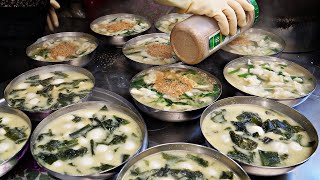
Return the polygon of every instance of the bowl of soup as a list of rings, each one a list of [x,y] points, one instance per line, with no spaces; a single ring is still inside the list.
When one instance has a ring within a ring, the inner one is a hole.
[[[90,27],[93,32],[96,33],[97,37],[104,43],[116,46],[121,47],[130,39],[138,35],[146,32],[151,26],[150,22],[145,18],[141,16],[132,14],[122,13],[117,14],[112,14],[103,16],[98,18],[91,22]]]
[[[298,105],[305,101],[312,93],[316,87],[316,78],[308,70],[297,64],[291,61],[274,57],[258,57],[254,56],[252,57],[244,57],[233,60],[226,65],[223,72],[226,80],[233,86],[239,90],[247,94],[272,99],[293,107]]]
[[[9,106],[22,110],[31,114],[35,117],[42,118],[53,111],[72,104],[85,100],[91,92],[94,86],[95,80],[92,74],[85,69],[70,65],[62,64],[60,65],[52,65],[36,68],[28,71],[20,75],[11,81],[7,86],[4,93],[5,99]]]
[[[58,64],[68,64],[76,66],[84,66],[90,62],[94,56],[94,52],[98,45],[97,39],[93,36],[85,33],[79,32],[62,32],[48,35],[40,38],[26,49],[26,54],[33,60],[32,63],[38,66]]]
[[[5,106],[0,106],[0,177],[1,177],[8,172],[15,166],[26,151],[28,147],[28,141],[31,134],[32,125],[30,120],[27,115],[19,110]]]
[[[131,64],[138,68],[139,67],[150,67],[154,65],[163,65],[176,63],[178,60],[173,51],[170,44],[170,35],[163,33],[154,33],[152,34],[142,35],[134,38],[128,41],[123,48],[123,53],[126,57],[135,62]]]
[[[191,17],[191,14],[185,14],[173,13],[169,13],[171,14],[167,14],[159,18],[155,24],[155,26],[160,32],[167,33],[171,34],[170,33],[176,24],[181,22],[185,20],[190,17]]]
[[[222,48],[225,51],[236,55],[247,56],[275,56],[279,54],[283,51],[285,47],[285,43],[283,39],[279,36],[275,34],[262,29],[251,28],[229,43]]]
[[[161,120],[174,122],[192,120],[198,118],[204,108],[219,98],[221,91],[221,85],[218,79],[209,73],[197,68],[178,64],[173,65],[159,66],[150,68],[143,71],[133,77],[130,84],[130,92],[137,106],[144,112],[153,117]]]
[[[286,105],[274,101],[259,97],[236,96],[220,100],[207,108],[202,115],[200,122],[201,130],[209,146],[214,148],[240,163],[244,170],[250,174],[265,176],[272,176],[284,174],[293,170],[310,159],[316,150],[318,145],[318,135],[312,123],[303,115]]]
[[[117,180],[144,179],[232,179],[236,180],[239,179],[246,180],[250,179],[240,166],[232,160],[220,153],[216,151],[200,145],[185,143],[169,143],[160,145],[150,148],[133,158],[126,164],[118,175]]]
[[[119,171],[121,167],[131,158],[141,151],[145,149],[147,145],[147,134],[145,125],[143,120],[129,109],[108,102],[98,101],[92,101],[77,104],[67,107],[53,113],[42,121],[36,128],[31,138],[31,153],[40,166],[45,168],[48,173],[60,179],[76,179],[109,178]]]

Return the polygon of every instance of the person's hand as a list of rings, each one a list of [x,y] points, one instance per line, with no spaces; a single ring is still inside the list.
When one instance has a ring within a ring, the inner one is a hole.
[[[214,18],[217,21],[222,34],[227,35],[229,34],[232,35],[236,34],[237,26],[242,27],[247,24],[245,11],[253,11],[254,7],[249,3],[245,0],[155,0],[158,2],[165,5],[173,6],[178,8],[178,12],[183,13],[190,13],[199,15],[203,15]]]
[[[50,0],[50,3],[49,12],[47,16],[47,24],[50,31],[54,31],[54,28],[57,28],[59,25],[59,23],[57,15],[55,11],[55,9],[59,9],[60,7],[59,3],[55,0]]]

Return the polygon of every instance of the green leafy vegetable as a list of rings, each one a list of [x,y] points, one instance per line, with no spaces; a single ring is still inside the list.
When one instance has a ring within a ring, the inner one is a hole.
[[[122,163],[126,161],[130,156],[129,154],[123,154],[122,157],[122,162],[121,160]]]
[[[77,145],[78,145],[78,140],[76,139],[72,139],[74,140],[65,140],[61,141],[57,140],[51,140],[45,144],[37,146],[39,147],[39,148],[43,150],[53,152],[51,151],[65,149],[73,147]]]
[[[246,73],[238,75],[238,77],[245,78],[246,78],[251,75],[254,75],[251,73]]]
[[[47,133],[42,133],[38,135],[37,140],[40,141],[46,136],[52,137],[53,135],[52,131],[50,128]]]
[[[74,139],[78,137],[86,135],[89,131],[93,129],[93,126],[89,124],[87,124],[87,125],[80,129],[68,135],[70,136],[70,137]]]
[[[68,76],[68,74],[64,73],[61,71],[56,71],[52,72],[53,74],[59,77],[63,78],[67,78]]]
[[[238,68],[232,71],[228,72],[228,74],[232,74],[236,73],[240,71],[240,68]]]
[[[267,151],[265,151],[259,150],[259,153],[261,161],[263,166],[275,166],[281,162],[280,158],[277,152]]]
[[[98,167],[94,167],[92,168],[100,172],[103,171],[109,170],[110,169],[114,167],[113,165],[105,164],[100,164],[102,165]]]
[[[144,76],[142,76],[138,77],[135,81],[133,81],[131,85],[133,89],[134,88],[138,88],[136,89],[145,88],[147,87],[147,85],[144,80]]]
[[[105,105],[99,110],[102,111],[108,111],[108,107]]]
[[[25,127],[19,128],[17,127],[11,128],[7,126],[5,126],[4,129],[6,131],[5,136],[13,141],[17,144],[19,144],[27,140],[27,136],[26,131],[28,128],[23,128]]]
[[[127,135],[123,134],[121,135],[114,135],[113,139],[108,143],[106,144],[109,145],[114,145],[122,143],[125,143],[127,138]]]
[[[161,153],[162,154],[162,158],[168,161],[175,161],[181,159],[179,156],[171,155],[173,154],[163,153],[165,152]]]
[[[258,145],[259,144],[254,141],[248,138],[243,137],[237,134],[233,131],[231,131],[229,132],[232,142],[238,146],[239,147],[243,149],[249,150],[251,151],[257,148]]]
[[[129,124],[129,121],[122,118],[118,117],[114,115],[113,118],[114,116],[115,120],[119,122],[119,124],[124,125]]]
[[[255,153],[253,152],[249,152],[249,155],[246,154],[241,152],[242,151],[237,150],[236,147],[233,146],[234,151],[230,151],[226,154],[229,156],[234,159],[248,163],[252,163],[254,158]]]
[[[239,121],[246,123],[250,123],[249,122],[257,125],[260,126],[262,125],[262,120],[258,114],[256,113],[255,113],[244,111],[244,112],[236,117]]]
[[[46,163],[50,165],[54,163],[54,162],[58,160],[58,157],[56,155],[52,154],[42,153],[42,152],[36,155],[36,157],[40,159]]]
[[[56,154],[59,160],[60,159],[65,161],[66,160],[71,160],[80,156],[82,156],[86,154],[88,150],[86,147],[83,147],[77,150],[71,149],[64,150],[62,151],[60,151]]]
[[[219,178],[220,179],[233,179],[234,174],[233,173],[232,171],[222,171],[222,173]]]
[[[222,123],[226,122],[226,120],[224,116],[224,114],[226,111],[226,109],[221,109],[220,111],[216,111],[214,112],[215,116],[211,117],[211,120],[217,123]]]
[[[94,142],[91,138],[90,143],[90,147],[92,156],[96,155],[95,154],[94,149],[95,144],[94,146]]]
[[[208,163],[210,163],[206,160],[204,160],[204,159],[197,156],[191,154],[187,154],[187,156],[186,157],[194,161],[200,165],[200,166],[204,167],[208,167]]]
[[[82,117],[74,115],[73,114],[74,118],[74,119],[71,120],[76,123],[81,121],[82,119]]]
[[[315,143],[315,141],[307,142],[309,143],[305,144],[302,142],[303,135],[301,134],[297,134],[293,140],[294,141],[300,144],[301,146],[306,147],[312,147]]]
[[[265,144],[267,144],[273,141],[274,140],[268,137],[265,137],[260,140]]]

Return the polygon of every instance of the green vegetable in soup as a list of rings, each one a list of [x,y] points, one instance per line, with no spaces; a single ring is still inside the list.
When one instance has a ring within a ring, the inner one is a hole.
[[[52,130],[50,128],[47,133],[43,133],[38,135],[37,140],[38,141],[44,140],[42,139],[46,136],[51,137],[53,136]]]
[[[171,154],[165,153],[160,153],[162,154],[162,158],[168,161],[176,161],[180,159],[180,158],[181,157],[177,156]]]
[[[221,111],[216,111],[214,112],[215,116],[211,117],[211,121],[212,120],[217,123],[222,123],[226,122],[226,119],[224,117],[224,113],[227,111],[224,109],[219,110]]]
[[[131,156],[127,154],[123,154],[122,157],[122,162],[121,160],[122,163],[126,161],[126,160]]]
[[[280,158],[277,152],[267,151],[265,151],[259,150],[259,153],[261,161],[263,166],[275,166],[281,162]]]
[[[203,167],[208,167],[208,163],[210,163],[206,160],[204,160],[204,159],[197,156],[191,154],[187,154],[187,156],[186,157],[194,161],[198,164]]]
[[[229,151],[227,154],[227,156],[232,157],[230,158],[236,159],[240,161],[243,161],[247,163],[251,163],[253,162],[255,153],[253,152],[249,152],[249,155],[246,154],[241,152],[242,151],[237,150],[235,146],[233,146],[234,151]]]
[[[108,111],[108,107],[105,105],[99,110],[102,111]]]
[[[228,72],[228,74],[232,74],[236,73],[240,71],[240,68],[238,68],[232,71]]]
[[[73,115],[74,117],[75,118],[71,120],[76,123],[81,121],[83,118],[75,115]]]
[[[122,143],[125,143],[127,138],[127,135],[123,134],[121,135],[114,135],[113,139],[108,143],[106,144],[109,145],[114,145]]]
[[[251,73],[245,73],[243,74],[238,75],[238,77],[245,78],[251,75],[255,75]]]
[[[233,179],[234,174],[233,173],[232,171],[222,171],[222,173],[219,178],[220,179]]]
[[[134,81],[133,81],[131,85],[133,89],[134,88],[138,88],[136,89],[142,88],[146,88],[147,86],[147,85],[144,80],[144,76],[146,75],[144,75],[139,77]]]
[[[242,137],[242,136],[237,134],[233,131],[231,131],[229,132],[232,142],[238,146],[239,147],[243,149],[252,151],[253,150],[257,148],[258,145],[259,144],[249,138]]]
[[[302,141],[303,135],[301,134],[297,134],[295,138],[293,140],[301,145],[301,146],[306,147],[312,147],[316,142],[315,141],[311,141],[306,144],[305,145]]]
[[[54,162],[58,160],[58,157],[57,156],[53,154],[43,153],[42,152],[36,155],[36,157],[40,159],[46,163],[50,165],[54,163]]]
[[[93,140],[91,138],[90,143],[91,155],[94,156],[95,155],[94,148],[95,145]]]
[[[5,136],[13,141],[17,144],[19,144],[27,140],[27,137],[26,130],[29,129],[24,127],[20,128],[17,127],[11,128],[7,126],[5,126],[3,127],[5,131],[6,131]]]
[[[82,156],[86,154],[88,150],[86,147],[83,147],[77,150],[71,149],[69,149],[61,151],[58,152],[57,155],[58,158],[65,161],[66,160],[71,160],[76,158],[80,156]]]
[[[89,124],[87,124],[87,125],[80,129],[68,135],[70,136],[70,137],[74,139],[79,137],[82,136],[86,135],[87,133],[93,129],[93,126]]]
[[[43,49],[41,49],[34,53],[34,55],[43,56],[41,57],[47,58],[48,56],[49,51],[50,53],[49,49],[45,48]]]
[[[77,145],[78,145],[78,140],[76,139],[72,139],[74,140],[65,140],[61,141],[57,140],[51,140],[45,144],[41,145],[40,145],[37,147],[43,150],[52,152],[52,151],[65,149],[73,147]]]
[[[68,76],[68,74],[64,73],[61,71],[55,71],[51,73],[53,73],[53,74],[60,78],[67,78]]]
[[[262,125],[262,120],[258,114],[256,113],[248,112],[244,111],[244,112],[236,117],[240,122],[247,123],[252,123],[257,125],[260,126]]]
[[[105,164],[100,164],[102,165],[98,167],[94,167],[92,168],[100,172],[103,171],[105,171],[114,167],[113,165]]]
[[[264,137],[264,138],[260,140],[265,144],[267,144],[273,141],[274,140],[268,137]]]

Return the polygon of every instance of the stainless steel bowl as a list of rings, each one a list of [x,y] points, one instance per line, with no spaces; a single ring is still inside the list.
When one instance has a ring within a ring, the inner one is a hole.
[[[138,115],[133,112],[127,108],[123,107],[119,105],[115,105],[114,103],[101,101],[92,101],[80,103],[70,106],[63,108],[53,113],[39,123],[33,132],[30,142],[30,146],[31,152],[34,158],[40,166],[44,168],[49,174],[57,178],[65,180],[74,180],[101,179],[105,179],[113,177],[117,173],[118,173],[124,164],[136,155],[146,149],[148,145],[148,140],[147,129],[143,119]],[[109,109],[117,111],[125,114],[131,117],[138,125],[142,133],[142,143],[138,151],[130,158],[124,162],[120,165],[109,170],[100,172],[96,174],[87,175],[79,176],[75,176],[63,174],[48,169],[40,163],[38,162],[36,157],[34,153],[34,147],[38,136],[43,128],[51,122],[63,115],[77,110],[84,110],[90,108],[100,108],[105,105]]]
[[[234,96],[236,97],[231,97],[220,100],[208,107],[203,113],[200,120],[200,127],[203,134],[202,128],[202,124],[206,116],[210,114],[214,110],[227,105],[240,104],[248,104],[257,105],[269,109],[273,109],[277,111],[286,115],[296,122],[305,129],[309,136],[311,141],[317,142],[313,145],[312,154],[308,158],[301,162],[293,165],[292,166],[274,167],[259,166],[253,165],[236,160],[243,168],[247,173],[260,176],[274,176],[284,174],[290,172],[300,165],[306,162],[312,157],[316,150],[318,146],[319,140],[317,132],[315,128],[309,120],[304,116],[297,111],[285,105],[275,101],[259,97],[249,96]],[[206,140],[208,145],[213,148],[219,150],[219,148],[214,147]]]
[[[161,22],[164,21],[171,19],[171,18],[182,17],[188,18],[192,16],[192,14],[187,14],[173,13],[169,13],[171,14],[167,14],[163,16],[162,16],[155,22],[155,26],[157,30],[164,33],[168,33],[169,32],[165,32],[159,29],[160,25]]]
[[[123,54],[131,61],[129,61],[130,67],[134,67],[133,68],[140,71],[157,65],[158,64],[148,64],[136,61],[136,60],[130,58],[126,55],[125,51],[133,45],[137,43],[139,41],[149,38],[163,37],[167,37],[170,41],[170,36],[168,34],[164,33],[151,33],[153,34],[149,34],[138,36],[128,41],[127,41],[122,50]]]
[[[98,18],[91,22],[90,27],[93,32],[95,32],[97,38],[104,44],[113,45],[120,48],[129,40],[132,38],[145,33],[151,28],[151,23],[144,17],[138,15],[132,14],[122,13],[118,13],[120,14],[112,14],[103,16]],[[146,22],[149,26],[149,28],[142,32],[134,35],[124,36],[110,36],[104,35],[94,31],[93,30],[92,26],[97,23],[106,19],[111,19],[116,18],[118,17],[123,17],[140,19]]]
[[[26,49],[26,53],[31,59],[30,64],[36,66],[41,66],[59,64],[69,64],[75,66],[80,66],[82,67],[86,65],[93,59],[95,52],[95,50],[98,46],[98,40],[93,36],[92,35],[80,32],[60,32],[62,33],[57,33],[48,35],[40,38]],[[97,46],[93,51],[86,55],[73,59],[69,59],[64,61],[56,62],[52,62],[36,60],[29,56],[29,53],[35,49],[40,45],[46,41],[59,38],[63,38],[61,37],[68,37],[85,38],[96,45]]]
[[[251,28],[246,31],[246,33],[260,34],[269,36],[273,40],[281,45],[281,48],[279,52],[272,54],[268,55],[270,56],[279,57],[285,48],[286,45],[284,40],[279,36],[271,32],[267,31],[263,29]],[[223,57],[227,58],[228,59],[233,59],[238,58],[246,55],[244,55],[240,53],[232,52],[224,46],[222,49],[223,51],[221,52]]]
[[[168,144],[164,144],[152,147],[141,153],[129,161],[122,169],[119,174],[117,178],[117,180],[122,180],[129,169],[136,163],[144,158],[160,152],[165,151],[179,150],[188,151],[194,153],[203,154],[213,158],[220,162],[229,168],[242,180],[247,180],[251,179],[249,177],[243,169],[234,161],[221,153],[212,149],[199,145],[187,143],[166,143]]]
[[[32,125],[30,120],[27,115],[19,110],[12,108],[4,106],[0,106],[0,112],[2,113],[6,113],[13,114],[20,117],[21,118],[27,123],[30,129],[30,133],[28,136],[28,140],[24,142],[24,144],[20,150],[10,158],[0,164],[0,177],[1,177],[11,170],[18,162],[23,156],[27,150],[28,148],[28,142],[31,135],[31,133]]]
[[[75,66],[64,64],[60,64],[56,65],[52,65],[35,68],[21,74],[12,80],[6,87],[4,93],[4,97],[8,105],[11,106],[8,98],[9,94],[15,86],[29,77],[33,76],[38,74],[51,72],[56,71],[72,71],[80,73],[85,75],[90,78],[94,85],[95,83],[95,79],[91,72],[83,68]],[[34,112],[23,109],[19,110],[25,111],[30,118],[32,120],[36,121],[40,121],[51,113],[57,109],[48,110],[39,112]],[[90,92],[86,97],[82,98],[79,102],[86,101],[86,100],[90,94]]]
[[[293,107],[297,106],[302,103],[313,93],[316,88],[317,84],[317,80],[311,72],[299,65],[291,61],[274,57],[266,56],[260,56],[262,57],[256,56],[246,56],[248,57],[243,57],[235,59],[229,62],[225,67],[223,71],[224,76],[227,81],[234,87],[246,95],[254,95],[242,91],[239,89],[226,78],[227,73],[228,74],[227,70],[228,68],[238,64],[248,63],[247,62],[249,58],[252,62],[256,61],[275,62],[283,62],[293,67],[298,69],[305,74],[313,79],[314,89],[309,93],[307,95],[296,98],[280,99],[268,98],[279,102],[289,106]]]
[[[193,120],[199,118],[204,109],[209,105],[197,109],[186,111],[167,111],[153,108],[142,103],[136,100],[131,93],[130,93],[133,98],[135,103],[141,111],[142,111],[147,114],[151,117],[161,120],[171,122],[179,122]],[[134,80],[139,76],[143,75],[149,71],[156,70],[163,70],[173,68],[191,69],[205,74],[212,79],[215,83],[219,85],[220,90],[220,94],[217,97],[212,103],[217,100],[220,96],[222,92],[222,86],[220,82],[216,77],[209,73],[200,69],[195,67],[178,64],[173,64],[171,65],[157,66],[144,70],[137,74],[131,79],[130,84],[130,88],[129,88],[131,91],[131,85]]]

